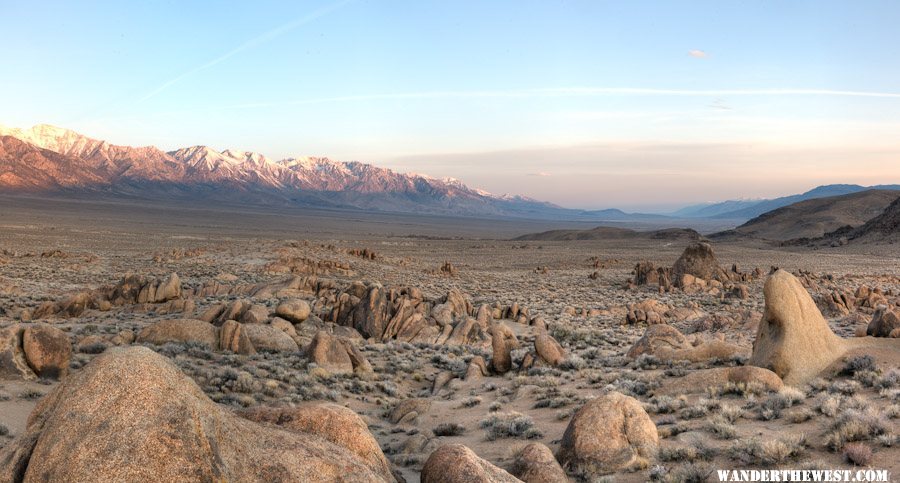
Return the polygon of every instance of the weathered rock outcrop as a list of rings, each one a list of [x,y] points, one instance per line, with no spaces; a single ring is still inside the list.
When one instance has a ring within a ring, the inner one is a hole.
[[[100,481],[334,481],[353,482],[392,481],[383,473],[383,467],[373,467],[352,450],[316,435],[264,425],[239,417],[208,399],[197,385],[166,358],[142,347],[111,349],[68,378],[41,400],[29,418],[26,430],[0,451],[0,474],[14,481],[62,481],[77,482]]]
[[[310,360],[331,373],[336,374],[358,372],[368,373],[372,371],[371,365],[359,349],[351,342],[344,338],[331,335],[324,331],[317,332],[309,346],[304,349],[304,353]]]
[[[656,427],[642,406],[640,402],[633,398],[616,392],[612,392],[590,401],[576,412],[563,435],[557,459],[569,473],[587,476],[606,474],[630,468],[647,462],[655,457],[658,447],[658,435]]]

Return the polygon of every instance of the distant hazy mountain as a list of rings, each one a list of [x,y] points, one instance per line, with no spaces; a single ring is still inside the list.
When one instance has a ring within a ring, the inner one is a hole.
[[[735,236],[780,241],[802,238],[816,238],[839,229],[845,230],[861,226],[883,213],[885,208],[900,197],[900,191],[892,190],[868,190],[842,195],[804,200],[765,213],[730,231],[709,235],[713,239],[727,238]]]
[[[749,220],[765,213],[800,201],[854,193],[870,189],[893,190],[900,190],[900,185],[877,185],[868,187],[850,184],[835,184],[820,186],[804,193],[772,199],[752,200],[731,200],[722,202],[689,206],[672,213],[672,216],[687,218],[707,218]]]

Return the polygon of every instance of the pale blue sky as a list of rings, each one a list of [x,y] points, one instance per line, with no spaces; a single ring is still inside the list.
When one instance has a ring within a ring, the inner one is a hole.
[[[488,191],[523,194],[575,207],[651,209],[697,201],[788,194],[829,182],[900,183],[900,5],[896,2],[763,1],[407,2],[238,2],[9,2],[0,2],[0,41],[5,47],[0,123],[19,127],[48,122],[121,144],[152,144],[168,149],[195,144],[259,151],[271,157],[321,155],[439,176],[453,176]]]

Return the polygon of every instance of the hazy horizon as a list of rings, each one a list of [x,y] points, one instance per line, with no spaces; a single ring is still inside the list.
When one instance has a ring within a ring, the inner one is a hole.
[[[519,194],[573,208],[608,208],[659,212],[701,202],[784,196],[831,183],[888,184],[900,182],[900,143],[895,139],[900,120],[900,93],[893,82],[900,70],[896,50],[900,35],[893,26],[900,4],[870,1],[865,8],[843,2],[674,3],[561,2],[380,4],[361,1],[233,4],[123,4],[101,1],[80,5],[57,2],[6,5],[1,40],[12,46],[5,63],[14,75],[4,79],[2,124],[20,128],[45,122],[123,145],[155,145],[167,150],[196,144],[257,151],[273,158],[314,154],[344,161],[357,160],[400,171],[453,177],[490,192]],[[33,25],[42,25],[42,35],[34,36]]]

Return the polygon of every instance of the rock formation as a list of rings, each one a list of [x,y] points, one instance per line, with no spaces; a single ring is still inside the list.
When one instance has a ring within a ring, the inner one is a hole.
[[[809,294],[794,276],[783,270],[778,270],[769,276],[764,288],[765,300],[765,310],[759,325],[751,357],[747,364],[769,369],[779,375],[787,384],[796,385],[810,380],[836,360],[846,351],[847,347],[843,340],[833,333]]]
[[[510,474],[479,457],[467,447],[457,444],[447,444],[436,449],[425,462],[421,474],[421,483],[513,483],[521,481]]]

